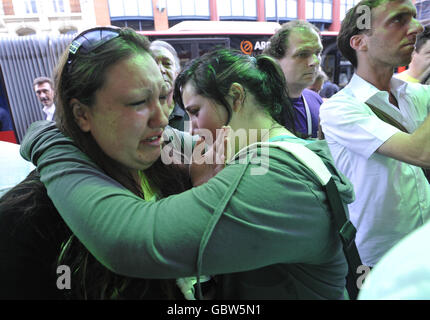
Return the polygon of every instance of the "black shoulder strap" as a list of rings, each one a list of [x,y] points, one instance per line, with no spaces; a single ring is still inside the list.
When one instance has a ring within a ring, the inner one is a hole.
[[[378,118],[387,123],[393,126],[406,133],[409,133],[407,129],[401,124],[389,115],[383,111],[371,104],[366,102],[366,103],[375,114]]]
[[[346,209],[344,204],[340,197],[339,193],[333,178],[330,178],[327,184],[322,186],[326,193],[333,217],[335,225],[342,242],[344,252],[349,268],[346,281],[346,286],[350,299],[357,299],[359,289],[357,283],[360,274],[357,273],[358,269],[362,264],[355,242],[356,229],[355,228],[349,219],[346,213]]]

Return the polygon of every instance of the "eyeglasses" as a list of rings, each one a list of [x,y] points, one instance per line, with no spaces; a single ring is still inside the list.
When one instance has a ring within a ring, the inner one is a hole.
[[[72,42],[69,48],[69,53],[68,58],[66,64],[67,72],[70,73],[72,64],[78,53],[88,54],[111,40],[116,38],[120,36],[120,28],[104,27],[98,27],[86,30],[77,36]]]

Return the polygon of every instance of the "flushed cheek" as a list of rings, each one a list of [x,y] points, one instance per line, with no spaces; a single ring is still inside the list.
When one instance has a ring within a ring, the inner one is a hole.
[[[144,137],[142,130],[127,130],[124,134],[123,138],[124,144],[128,146],[128,148],[137,151],[141,150],[145,147],[144,140],[143,141]]]
[[[136,128],[135,124],[128,122],[121,121],[120,119],[111,119],[110,125],[106,127],[105,134],[105,143],[109,144],[109,148],[113,149],[119,155],[128,149],[132,149],[136,150],[138,147],[140,137],[141,137],[139,132]]]
[[[91,124],[91,134],[96,141],[105,152],[108,153],[107,149],[111,149],[113,144],[114,145],[118,138],[117,133],[117,123],[114,117],[99,117],[95,116]]]
[[[127,133],[131,136],[141,137],[143,134],[147,128],[148,124],[148,117],[144,114],[137,112],[132,113],[124,113],[119,116],[117,125],[118,129]]]

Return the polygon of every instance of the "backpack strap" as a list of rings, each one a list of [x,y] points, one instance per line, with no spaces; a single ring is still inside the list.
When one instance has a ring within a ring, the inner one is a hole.
[[[248,149],[252,149],[258,147],[276,147],[290,153],[311,171],[319,180],[327,196],[329,207],[331,210],[334,223],[340,237],[343,246],[343,250],[349,267],[346,286],[350,299],[356,299],[358,295],[358,289],[357,282],[359,275],[357,272],[358,267],[362,265],[361,259],[355,244],[356,229],[350,221],[347,213],[348,209],[340,197],[338,190],[331,173],[318,155],[303,145],[284,141],[279,141],[275,142],[262,142],[253,144],[243,149],[237,153],[233,159],[237,158],[246,153],[248,153]]]
[[[392,117],[385,112],[373,105],[367,102],[365,104],[371,109],[378,118],[387,123],[393,126],[406,133],[409,133],[407,129],[400,123]]]

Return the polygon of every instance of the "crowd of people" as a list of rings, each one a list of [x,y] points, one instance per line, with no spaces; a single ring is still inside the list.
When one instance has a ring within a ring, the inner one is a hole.
[[[282,25],[261,55],[251,56],[229,49],[216,49],[188,62],[183,68],[174,47],[163,41],[152,42],[129,28],[99,27],[85,30],[74,39],[57,64],[52,78],[36,78],[33,85],[48,120],[31,124],[21,144],[20,180],[9,183],[0,199],[0,299],[355,299],[349,276],[355,273],[346,249],[353,243],[362,266],[371,270],[360,291],[358,299],[430,299],[429,257],[422,248],[428,237],[430,210],[430,186],[424,169],[430,168],[430,88],[425,83],[430,63],[430,32],[416,20],[416,9],[410,0],[362,0],[345,15],[338,37],[338,48],[354,67],[354,75],[344,88],[337,87],[320,67],[322,47],[319,30],[309,22],[297,20]],[[347,217],[349,238],[336,226],[337,214],[329,200],[334,193]],[[363,4],[371,10],[370,29],[357,25]],[[70,287],[59,289],[59,266],[68,269]],[[408,71],[394,75],[396,68],[409,65]],[[329,191],[327,180],[335,182]],[[18,158],[16,146],[11,156]]]

